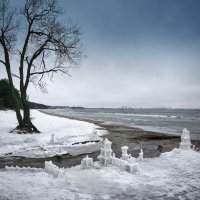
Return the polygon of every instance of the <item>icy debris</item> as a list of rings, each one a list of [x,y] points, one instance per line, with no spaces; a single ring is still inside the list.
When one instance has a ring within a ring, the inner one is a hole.
[[[94,158],[89,158],[87,154],[86,158],[84,158],[81,162],[81,167],[84,169],[89,169],[93,167],[94,166],[93,159]]]
[[[142,161],[143,159],[143,150],[141,148],[139,155],[140,156],[136,159],[139,161]]]
[[[53,146],[55,145],[55,141],[54,136],[56,135],[52,134],[51,133],[50,145],[54,145]]]
[[[98,158],[100,161],[100,163],[104,165],[111,164],[112,160],[112,151],[111,146],[112,142],[111,142],[106,138],[103,142],[103,147],[101,149],[100,156],[99,154]]]
[[[183,150],[187,150],[191,149],[191,145],[190,134],[189,130],[188,130],[185,128],[184,127],[183,132],[181,138],[180,149]]]
[[[63,169],[58,167],[51,162],[53,161],[45,161],[45,169],[44,167],[45,172],[53,176],[53,177],[57,177],[65,172],[64,171]]]

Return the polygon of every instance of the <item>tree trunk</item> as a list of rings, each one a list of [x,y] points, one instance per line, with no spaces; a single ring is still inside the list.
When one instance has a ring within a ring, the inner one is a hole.
[[[8,50],[7,48],[4,40],[1,40],[1,44],[3,45],[4,52],[5,64],[4,62],[8,78],[9,84],[11,90],[12,98],[16,114],[16,115],[18,122],[18,127],[21,128],[23,127],[23,122],[22,117],[20,111],[20,106],[18,100],[17,102],[17,97],[15,95],[14,90],[14,86],[12,76],[11,70],[10,61]]]
[[[20,111],[20,107],[19,102],[18,102],[14,92],[14,87],[12,77],[11,72],[9,67],[6,67],[7,74],[8,76],[9,84],[11,92],[13,102],[14,106],[14,108],[18,122],[18,128],[22,128],[23,126],[23,122],[22,117]]]
[[[27,132],[31,132],[40,133],[38,129],[35,127],[31,121],[30,115],[30,111],[29,104],[27,99],[26,90],[23,88],[21,88],[21,98],[23,110],[23,124],[24,128]]]
[[[19,129],[23,128],[23,122],[22,117],[20,111],[20,107],[19,102],[18,102],[14,92],[14,86],[11,84],[9,84],[10,86],[12,97],[14,105],[14,108],[18,122],[18,128],[21,128]]]

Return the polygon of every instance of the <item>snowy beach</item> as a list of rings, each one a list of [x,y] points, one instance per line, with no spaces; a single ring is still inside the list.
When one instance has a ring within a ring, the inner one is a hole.
[[[11,132],[17,125],[16,117],[14,112],[10,110],[5,111],[0,111],[0,150],[0,156],[16,156],[31,157],[36,158],[49,157],[53,156],[57,154],[65,154],[70,152],[74,155],[79,154],[85,152],[81,152],[81,146],[86,146],[85,150],[86,152],[91,150],[97,146],[97,151],[100,147],[92,141],[96,140],[100,140],[100,136],[105,135],[106,131],[95,125],[94,124],[80,121],[61,118],[44,114],[36,110],[31,110],[31,116],[33,121],[41,132],[40,134],[18,134],[15,132]],[[92,135],[94,130],[97,132],[96,136]],[[54,139],[53,143],[55,144],[51,144],[52,134]],[[86,142],[88,144],[81,145],[82,142]]]
[[[200,153],[193,150],[186,150],[174,149],[173,151],[164,153],[158,157],[152,158],[145,158],[138,161],[139,170],[134,173],[130,173],[112,165],[102,166],[96,161],[93,168],[89,169],[82,169],[80,161],[77,166],[70,168],[64,168],[60,169],[59,175],[56,177],[46,171],[45,168],[17,167],[5,167],[0,170],[0,199],[20,199],[25,200],[64,199],[75,200],[79,199],[104,200],[113,199],[117,200],[126,199],[130,200],[147,199],[157,200],[158,199],[181,199],[179,200],[188,199],[195,200],[200,199],[199,184],[200,172],[199,168],[200,162]],[[107,133],[98,126],[91,123],[63,118],[47,115],[33,109],[31,113],[34,122],[40,130],[41,134],[19,134],[10,132],[16,125],[15,113],[11,111],[0,111],[1,116],[0,120],[1,134],[1,156],[6,158],[14,156],[19,156],[30,157],[33,159],[49,157],[58,154],[66,154],[70,150],[76,152],[78,148],[80,154],[82,149],[89,151],[99,151],[100,147],[97,142],[91,142],[94,138],[93,131],[96,130],[98,139]],[[79,144],[74,147],[73,143],[85,141],[89,142],[86,144]],[[54,144],[50,144],[52,138],[51,134],[55,134]],[[95,145],[98,149],[94,149]]]
[[[0,61],[0,200],[200,200],[200,69],[199,65],[200,45],[200,31],[199,27],[200,15],[200,0],[175,0],[167,1],[155,0],[151,1],[145,0],[102,0],[96,1],[86,0],[82,1],[56,0],[0,0],[0,48],[1,52]]]

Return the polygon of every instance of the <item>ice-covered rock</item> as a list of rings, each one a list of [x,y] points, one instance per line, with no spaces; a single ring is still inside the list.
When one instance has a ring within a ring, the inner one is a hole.
[[[59,175],[64,173],[64,171],[65,170],[61,169],[52,163],[52,161],[45,161],[45,169],[44,167],[45,172],[53,176],[54,177],[58,177]]]
[[[111,146],[112,142],[111,142],[106,138],[103,142],[103,147],[101,149],[100,156],[99,154],[98,158],[100,161],[100,163],[104,165],[111,164],[112,160],[112,150]]]
[[[190,134],[189,130],[188,130],[185,128],[184,127],[183,132],[181,138],[180,149],[183,150],[187,150],[191,149],[191,145]]]
[[[81,167],[84,169],[89,169],[93,167],[94,166],[93,159],[94,158],[89,158],[87,154],[86,158],[84,158],[81,162]]]

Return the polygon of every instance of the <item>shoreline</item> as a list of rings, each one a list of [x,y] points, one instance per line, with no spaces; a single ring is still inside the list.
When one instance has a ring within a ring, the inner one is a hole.
[[[151,158],[158,157],[161,153],[168,152],[175,148],[179,148],[180,140],[180,136],[173,135],[148,131],[143,130],[139,128],[130,127],[123,125],[110,124],[106,124],[101,121],[90,120],[58,114],[49,113],[42,110],[37,110],[40,112],[48,115],[55,116],[62,118],[70,119],[92,123],[98,126],[98,129],[105,130],[109,133],[100,137],[104,138],[108,138],[112,143],[112,149],[116,156],[116,157],[121,158],[121,146],[129,146],[128,153],[137,158],[141,149],[143,149],[145,159],[146,158]],[[13,156],[4,157],[0,157],[0,168],[4,168],[6,166],[33,167],[40,168],[44,168],[44,162],[50,160],[59,167],[70,167],[80,165],[82,159],[87,155],[97,162],[97,156],[99,155],[100,149],[89,153],[85,153],[73,156],[68,153],[61,156],[57,156],[42,158],[32,158]],[[192,144],[200,149],[200,141],[194,141],[193,139]]]
[[[156,157],[160,155],[161,153],[166,152],[179,147],[180,140],[180,136],[169,134],[150,131],[146,131],[139,128],[131,127],[124,125],[110,124],[106,124],[102,121],[98,121],[76,117],[69,116],[60,114],[51,113],[47,111],[42,110],[38,110],[41,112],[45,114],[75,120],[83,121],[87,122],[92,123],[107,131],[109,133],[102,137],[104,138],[108,138],[112,143],[112,148],[118,158],[119,157],[121,156],[121,147],[124,146],[128,146],[129,148],[128,152],[132,154],[136,158],[141,148],[144,152],[144,157],[149,158]]]

